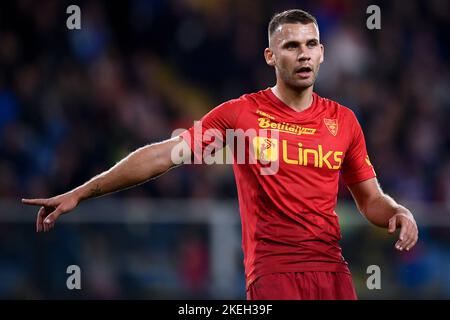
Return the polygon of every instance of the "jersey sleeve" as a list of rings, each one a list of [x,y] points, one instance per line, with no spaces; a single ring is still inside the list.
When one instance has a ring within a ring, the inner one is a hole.
[[[235,127],[237,120],[242,108],[242,104],[240,99],[233,99],[219,105],[202,117],[199,121],[195,121],[193,126],[180,135],[189,145],[193,153],[195,163],[201,163],[202,156],[205,148],[208,147],[214,150],[222,149],[225,146],[227,129],[235,129]]]
[[[368,156],[364,135],[361,127],[356,117],[352,111],[351,113],[351,126],[352,130],[351,135],[351,141],[344,160],[341,173],[344,180],[347,185],[351,185],[366,180],[376,177],[376,174]]]

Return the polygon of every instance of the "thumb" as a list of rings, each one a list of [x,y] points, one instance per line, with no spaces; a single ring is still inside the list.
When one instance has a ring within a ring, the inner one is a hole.
[[[54,223],[59,216],[63,213],[61,209],[58,207],[52,212],[44,219],[44,223],[49,224]]]
[[[392,234],[396,229],[396,225],[397,217],[395,216],[393,217],[389,220],[389,222],[388,233]]]

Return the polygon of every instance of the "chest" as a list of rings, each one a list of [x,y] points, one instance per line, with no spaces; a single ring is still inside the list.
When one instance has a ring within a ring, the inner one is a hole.
[[[302,119],[277,113],[262,109],[256,109],[245,113],[239,123],[240,129],[247,133],[250,157],[263,164],[277,162],[279,166],[288,170],[296,170],[300,168],[312,168],[316,170],[336,172],[340,169],[344,160],[350,141],[349,133],[345,131],[345,122],[336,115],[331,116],[325,113]]]

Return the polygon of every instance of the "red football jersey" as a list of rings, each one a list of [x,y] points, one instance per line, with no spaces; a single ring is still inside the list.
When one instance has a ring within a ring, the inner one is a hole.
[[[335,211],[337,200],[339,172],[348,185],[366,180],[376,176],[367,154],[363,132],[353,112],[349,109],[333,101],[321,97],[314,93],[312,106],[298,113],[275,96],[270,88],[222,103],[207,114],[195,125],[181,135],[188,142],[198,162],[205,157],[204,151],[217,143],[221,146],[225,143],[232,146],[234,172],[237,186],[242,226],[242,243],[247,286],[260,276],[268,273],[313,271],[350,272],[338,242],[341,237],[338,217]],[[243,132],[244,148],[237,143],[238,138],[228,139],[231,130]]]

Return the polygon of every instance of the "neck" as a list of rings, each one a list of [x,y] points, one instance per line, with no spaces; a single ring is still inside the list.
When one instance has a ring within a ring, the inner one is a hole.
[[[312,103],[312,98],[313,86],[308,87],[303,89],[293,88],[287,86],[279,82],[272,88],[272,92],[282,101],[293,109],[298,112],[303,111],[310,107]]]

